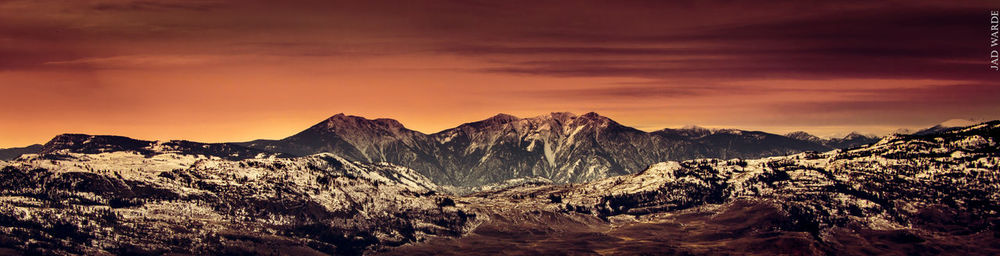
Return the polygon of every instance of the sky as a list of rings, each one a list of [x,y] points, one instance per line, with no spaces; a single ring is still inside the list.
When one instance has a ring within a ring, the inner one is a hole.
[[[505,112],[527,118],[552,112],[599,113],[626,125],[649,131],[691,125],[784,133],[801,130],[822,136],[841,136],[852,131],[883,135],[902,128],[917,129],[955,118],[983,120],[1000,119],[1000,85],[997,72],[988,69],[989,11],[1000,9],[1000,1],[634,1],[366,1],[64,0],[0,0],[0,148],[42,143],[61,133],[113,134],[153,140],[180,139],[211,142],[285,138],[339,112],[371,118],[394,118],[413,130],[431,133]]]

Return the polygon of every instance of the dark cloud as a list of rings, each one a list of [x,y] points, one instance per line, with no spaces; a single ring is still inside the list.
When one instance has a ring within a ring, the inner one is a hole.
[[[22,43],[9,51],[37,52],[33,42],[58,43],[64,48],[85,48],[62,60],[164,53],[185,54],[254,53],[287,56],[320,57],[356,53],[379,54],[444,53],[489,60],[502,65],[482,70],[488,72],[556,76],[669,78],[673,77],[772,78],[907,77],[984,79],[985,17],[987,7],[1000,4],[983,2],[912,1],[874,3],[862,1],[583,1],[570,2],[524,1],[426,1],[406,2],[384,1],[207,1],[139,0],[60,5],[47,2],[29,2],[22,14],[0,19],[0,37]],[[109,51],[101,48],[106,45],[121,45]],[[89,12],[71,5],[82,5],[95,12]],[[38,58],[48,60],[52,54],[41,54]]]
[[[483,71],[556,76],[667,78],[674,77],[713,77],[757,79],[762,78],[824,79],[845,78],[910,78],[987,80],[995,75],[986,71],[986,9],[980,8],[908,8],[887,6],[883,8],[848,12],[826,11],[812,16],[705,27],[695,30],[664,31],[659,34],[608,32],[604,33],[586,32],[580,34],[562,33],[546,33],[522,38],[522,44],[506,42],[502,45],[486,45],[445,47],[443,51],[466,55],[503,56],[520,60],[505,66],[488,68]],[[546,45],[524,46],[528,44],[546,40]]]
[[[104,11],[166,11],[177,10],[200,11],[210,11],[225,7],[227,5],[225,2],[217,1],[160,1],[142,0],[140,1],[110,2],[92,4],[91,8],[95,10]]]

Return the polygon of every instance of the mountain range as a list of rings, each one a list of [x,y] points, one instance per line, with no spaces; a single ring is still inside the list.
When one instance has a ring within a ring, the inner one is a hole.
[[[544,178],[557,183],[574,183],[637,172],[656,162],[706,158],[755,158],[790,154],[807,151],[825,151],[838,148],[848,148],[876,142],[878,138],[853,133],[842,139],[825,140],[800,132],[784,136],[765,132],[693,127],[646,132],[626,126],[593,112],[580,115],[556,111],[546,115],[524,118],[501,114],[479,121],[467,123],[431,135],[408,129],[398,121],[390,119],[369,119],[352,115],[337,114],[296,134],[280,140],[259,140],[237,143],[201,143],[182,141],[154,142],[114,136],[99,136],[68,134],[58,136],[42,147],[3,151],[8,157],[28,153],[50,152],[59,148],[81,153],[115,150],[148,150],[156,144],[183,150],[203,147],[191,152],[237,160],[262,155],[274,155],[279,157],[304,156],[325,152],[335,154],[349,160],[367,163],[387,162],[411,168],[441,185],[461,187],[475,187],[521,178]]]
[[[871,144],[822,152],[811,151],[754,159],[699,159],[657,162],[632,174],[600,178],[584,183],[558,184],[528,179],[465,195],[456,195],[415,170],[390,163],[355,161],[330,153],[291,157],[231,144],[145,141],[113,136],[63,135],[44,145],[40,154],[29,154],[12,161],[0,161],[0,254],[53,255],[264,255],[498,255],[600,254],[623,255],[675,254],[680,255],[931,255],[935,254],[998,255],[1000,246],[1000,120],[935,133],[918,135],[892,135]],[[638,143],[654,136],[614,125],[610,120],[585,115],[565,118],[559,129],[527,129],[541,120],[498,116],[433,138],[468,146],[478,141],[501,141],[491,147],[502,147],[517,131],[536,130],[570,133],[525,135],[540,144],[549,139],[577,140],[582,133],[598,146],[605,135]],[[682,129],[671,135],[694,138],[746,136],[747,132]],[[353,157],[378,156],[381,148],[363,148]],[[491,135],[480,130],[500,124],[510,128]],[[401,147],[419,144],[386,140]],[[374,131],[367,136],[389,136]]]
[[[400,122],[390,119],[367,119],[362,117],[338,114],[288,138],[277,140],[259,140],[239,144],[252,148],[295,155],[308,155],[323,152],[338,154],[350,160],[366,162],[388,162],[412,168],[442,185],[461,186],[479,186],[518,178],[541,177],[559,183],[581,182],[639,171],[656,162],[710,157],[721,158],[752,158],[810,151],[825,151],[833,148],[857,146],[878,141],[873,137],[857,136],[827,145],[822,142],[803,140],[769,133],[728,129],[711,130],[702,128],[670,129],[648,132],[622,125],[608,118],[592,112],[581,115],[562,112],[557,112],[535,117],[521,118],[505,114],[500,114],[481,121],[467,123],[432,134],[426,134],[405,128]]]
[[[455,201],[488,209],[495,217],[481,224],[469,234],[456,238],[446,238],[390,249],[388,255],[444,254],[448,255],[535,254],[664,255],[997,255],[1000,251],[1000,193],[997,187],[1000,174],[1000,121],[992,121],[930,134],[889,136],[876,143],[854,148],[745,160],[700,159],[657,163],[638,173],[575,184],[531,184],[472,194]]]
[[[967,119],[951,119],[946,121],[928,128],[922,129],[917,131],[912,134],[917,135],[926,135],[944,132],[948,131],[955,130],[980,123],[976,121]]]

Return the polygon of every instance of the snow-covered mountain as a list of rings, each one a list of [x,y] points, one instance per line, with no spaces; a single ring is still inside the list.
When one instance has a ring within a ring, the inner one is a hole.
[[[445,194],[446,189],[414,170],[391,164],[354,161],[329,153],[290,158],[224,159],[218,155],[185,153],[180,146],[115,137],[70,135],[46,145],[47,150],[0,163],[0,253],[73,255],[116,254],[318,254],[459,255],[534,254],[803,254],[807,255],[900,254],[934,254],[997,255],[1000,249],[1000,120],[939,133],[923,135],[895,135],[858,148],[751,159],[704,159],[659,162],[635,173],[575,184],[555,184],[544,178],[528,178],[493,184],[492,189],[463,196]],[[495,141],[494,146],[515,142],[588,138],[592,144],[562,144],[577,147],[600,145],[602,136],[611,136],[617,128],[611,121],[594,116],[551,116],[563,118],[492,118],[483,123],[471,123],[450,140],[470,140],[456,145],[480,145],[471,141]],[[479,128],[503,126],[497,133],[478,132]],[[555,123],[561,129],[538,129]]]
[[[915,135],[924,135],[938,133],[956,129],[969,126],[978,123],[978,122],[972,120],[964,119],[951,119],[941,123],[928,128],[923,129],[913,133]]]
[[[520,118],[501,114],[482,121],[469,123],[431,135],[441,146],[442,162],[447,169],[452,171],[460,184],[479,185],[524,177],[544,177],[559,183],[584,181],[638,171],[663,157],[655,150],[644,151],[640,149],[657,147],[658,143],[644,132],[621,125],[605,117],[592,113],[578,116],[568,113],[554,113],[531,118]]]
[[[435,194],[439,187],[425,177],[409,169],[388,164],[367,164],[352,162],[328,153],[296,158],[268,158],[240,160],[225,160],[198,155],[127,150],[121,151],[84,153],[62,152],[25,156],[13,162],[0,162],[0,246],[33,255],[169,254],[210,255],[309,254],[355,255],[366,251],[418,241],[437,236],[457,236],[475,224],[475,215],[456,208],[452,199]]]
[[[881,138],[874,136],[866,135],[855,132],[852,132],[842,138],[837,138],[823,139],[803,131],[797,131],[785,135],[786,137],[799,140],[812,142],[814,143],[823,145],[833,149],[846,149],[874,143],[880,140]]]
[[[869,146],[821,153],[811,152],[749,160],[704,159],[658,163],[639,173],[602,179],[587,183],[563,185],[526,185],[473,194],[460,200],[493,211],[491,219],[461,238],[439,240],[391,250],[389,255],[406,255],[433,252],[448,254],[546,254],[572,252],[581,254],[782,255],[958,254],[967,255],[998,255],[1000,239],[1000,120],[935,134],[891,136]],[[516,235],[504,231],[524,230]]]
[[[665,129],[653,132],[652,135],[661,137],[666,140],[683,141],[689,141],[698,146],[679,152],[687,152],[687,155],[678,155],[667,160],[680,160],[700,158],[721,158],[725,159],[736,158],[755,158],[766,156],[784,155],[806,151],[825,151],[832,148],[810,141],[801,140],[780,135],[757,131],[748,131],[733,129],[708,129],[694,126],[680,129]]]
[[[751,158],[809,151],[822,151],[830,149],[826,146],[762,132],[730,130],[667,129],[649,133],[626,126],[592,112],[583,115],[561,112],[529,118],[523,118],[502,114],[480,121],[468,123],[433,134],[425,134],[407,129],[397,121],[389,119],[372,119],[338,114],[300,133],[281,140],[260,140],[240,144],[257,149],[301,155],[325,152],[335,153],[351,160],[366,162],[388,162],[412,168],[440,184],[459,186],[477,186],[501,182],[509,179],[542,177],[558,183],[579,182],[636,172],[655,162],[706,157],[735,158]]]
[[[735,199],[765,199],[791,206],[802,207],[815,217],[832,218],[828,220],[817,220],[819,224],[832,225],[856,217],[870,227],[885,227],[902,228],[910,224],[907,220],[917,215],[919,211],[947,207],[956,212],[985,216],[999,214],[1000,182],[1000,122],[996,121],[937,134],[888,137],[870,146],[819,153],[808,152],[785,156],[746,160],[729,160],[707,159],[659,163],[640,173],[604,179],[586,184],[569,186],[580,191],[582,204],[589,197],[598,212],[606,214],[639,213],[685,208],[690,202],[701,203],[719,202]],[[571,196],[563,201],[576,202]],[[838,212],[844,209],[855,209],[850,211]],[[690,198],[699,194],[702,198]]]
[[[821,143],[825,140],[819,137],[803,131],[796,131],[789,133],[785,134],[785,136],[791,138],[799,140],[807,141],[817,143]]]

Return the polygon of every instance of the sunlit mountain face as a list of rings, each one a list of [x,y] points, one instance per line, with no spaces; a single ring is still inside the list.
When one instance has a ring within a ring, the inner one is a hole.
[[[1000,122],[1000,43],[1000,1],[909,1],[512,1],[126,0],[63,1],[0,0],[0,255],[1000,255]]]

